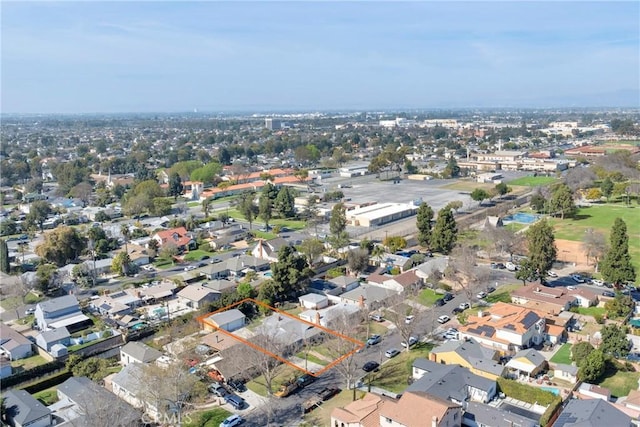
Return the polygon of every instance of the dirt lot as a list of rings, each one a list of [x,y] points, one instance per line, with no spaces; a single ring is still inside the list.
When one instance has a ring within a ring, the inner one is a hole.
[[[584,271],[593,269],[593,264],[588,264],[586,255],[582,247],[582,243],[574,241],[557,239],[555,241],[557,252],[557,260],[563,262],[575,264],[576,270]]]

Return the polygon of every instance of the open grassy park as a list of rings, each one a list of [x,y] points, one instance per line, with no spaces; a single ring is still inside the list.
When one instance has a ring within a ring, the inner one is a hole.
[[[579,208],[574,218],[566,218],[562,220],[559,218],[551,218],[551,224],[553,225],[556,239],[563,239],[581,242],[586,231],[590,229],[604,233],[608,242],[610,230],[616,217],[620,217],[626,222],[629,239],[629,249],[632,261],[636,269],[640,271],[640,207],[628,207],[625,205],[616,205],[607,204]]]
[[[507,182],[508,185],[513,186],[518,186],[533,187],[544,186],[552,183],[558,180],[554,177],[540,176],[526,176]]]

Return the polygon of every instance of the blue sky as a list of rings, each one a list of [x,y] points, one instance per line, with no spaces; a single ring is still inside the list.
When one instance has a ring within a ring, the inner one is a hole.
[[[3,113],[163,112],[170,111],[296,110],[465,107],[470,106],[537,106],[556,103],[605,102],[611,94],[638,93],[640,82],[640,2],[454,2],[163,2],[62,2],[2,1],[1,106]]]

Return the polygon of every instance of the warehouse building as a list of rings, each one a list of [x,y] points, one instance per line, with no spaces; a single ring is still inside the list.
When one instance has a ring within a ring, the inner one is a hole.
[[[412,204],[388,203],[379,203],[368,206],[360,207],[346,212],[347,220],[350,225],[356,226],[371,227],[378,226],[408,217],[416,214],[417,207]]]

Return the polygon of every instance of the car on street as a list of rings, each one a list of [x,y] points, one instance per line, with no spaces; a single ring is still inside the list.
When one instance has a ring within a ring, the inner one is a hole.
[[[603,280],[597,279],[593,279],[592,282],[592,284],[597,285],[595,286],[601,287],[605,285],[605,282]]]
[[[456,331],[447,331],[443,334],[443,338],[446,340],[457,340],[458,338],[458,332]]]
[[[450,319],[450,317],[446,315],[442,315],[438,317],[437,321],[442,324],[447,323]]]
[[[576,290],[576,287],[574,286],[567,286],[567,289],[570,290]]]
[[[198,267],[191,265],[186,267],[185,266],[184,271],[191,271],[196,269]]]
[[[390,348],[392,349],[388,349],[385,353],[385,357],[390,358],[392,358],[400,354],[400,352],[399,350],[395,348]]]
[[[497,289],[493,286],[489,286],[486,288],[486,292],[490,294],[491,293],[492,293]]]
[[[228,403],[232,406],[237,410],[241,410],[247,406],[247,404],[245,400],[239,396],[235,394],[229,394],[224,397],[227,403]]]
[[[465,310],[459,307],[455,307],[452,311],[452,314],[458,314],[463,312]]]
[[[381,342],[381,336],[376,334],[374,335],[372,335],[366,342],[368,346],[371,346],[377,344]]]
[[[240,416],[236,414],[234,414],[225,419],[224,421],[220,423],[219,427],[234,427],[240,425],[244,422],[244,419]]]
[[[572,274],[571,277],[575,282],[580,283],[585,283],[585,280],[581,275],[577,274]]]
[[[510,271],[516,271],[518,269],[517,265],[511,262],[507,262],[506,265],[506,269]]]
[[[25,311],[25,316],[27,316],[35,313],[35,308],[30,308]]]
[[[405,322],[406,324],[410,324],[413,320],[416,317],[413,315],[409,315],[405,317]]]
[[[318,393],[318,396],[324,401],[328,400],[337,394],[341,393],[341,389],[334,387],[326,387]]]
[[[442,298],[445,302],[451,301],[454,297],[451,293],[447,292],[447,294],[446,292]]]
[[[418,342],[418,339],[416,337],[412,336],[409,339],[409,347],[413,346],[414,345]],[[406,348],[407,347],[407,343],[403,341],[401,344],[401,346]]]
[[[379,365],[380,364],[374,361],[369,361],[365,363],[362,368],[365,372],[370,372],[375,370],[378,369]]]
[[[384,319],[380,314],[373,314],[370,316],[371,320],[373,320],[377,322],[381,322],[385,320]]]
[[[209,262],[212,264],[218,263],[222,262],[222,259],[217,257],[213,257],[215,258],[211,258]]]
[[[440,299],[435,300],[434,305],[438,307],[443,306],[447,303],[446,302],[443,298],[438,298]]]
[[[602,294],[603,296],[608,297],[615,297],[615,293],[610,291],[603,291]]]
[[[478,293],[477,296],[478,299],[484,299],[487,295],[487,293],[483,291],[482,291]]]
[[[460,309],[465,310],[470,308],[470,304],[466,302],[462,302],[464,303],[460,303],[459,306]]]
[[[548,271],[547,274],[548,277],[557,278],[558,276],[558,274],[553,271]]]

